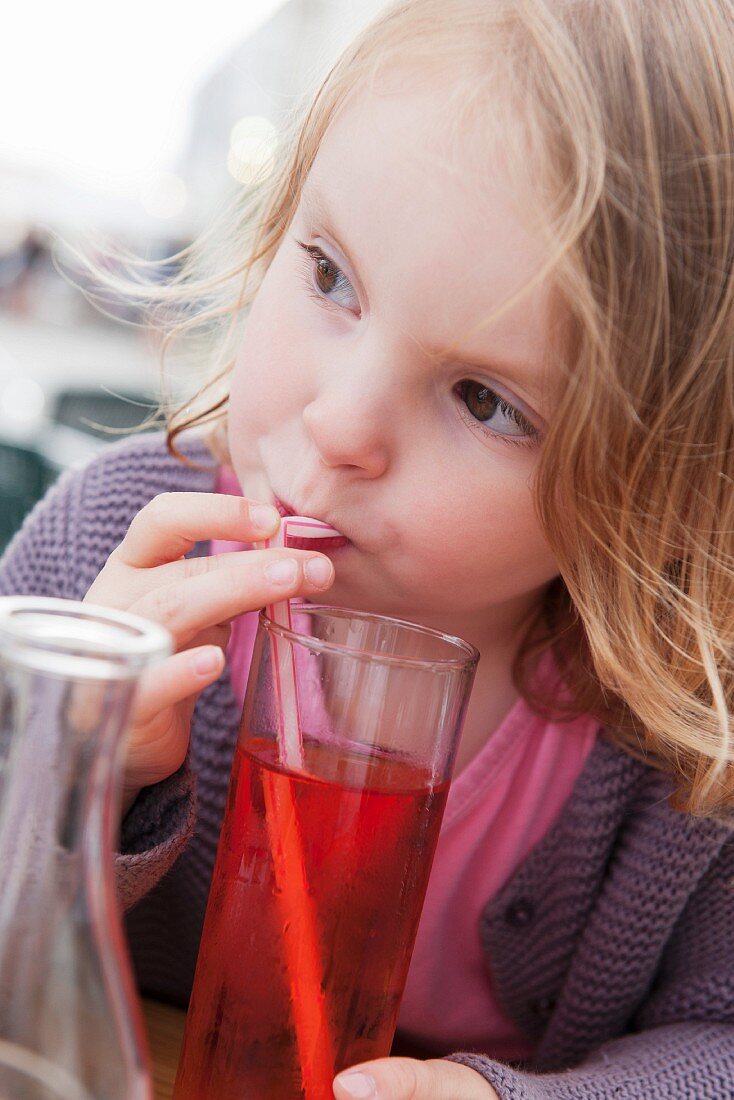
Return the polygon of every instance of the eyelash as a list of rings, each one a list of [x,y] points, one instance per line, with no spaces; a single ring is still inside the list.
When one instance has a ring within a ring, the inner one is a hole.
[[[460,415],[473,431],[510,445],[529,447],[536,446],[540,438],[540,432],[520,411],[489,386],[472,379],[464,379],[453,389],[460,397]],[[519,426],[525,434],[521,437],[512,436],[494,431],[484,426],[481,420],[471,415],[462,395],[464,388],[472,382],[487,390],[497,401],[500,411]],[[310,297],[322,307],[332,309],[344,308],[333,302],[314,285],[314,273],[316,262],[326,261],[334,271],[346,279],[346,277],[336,263],[317,246],[297,241],[299,247],[305,255],[307,262],[301,265],[302,280]]]
[[[460,396],[460,405],[459,414],[472,430],[479,431],[482,435],[491,437],[509,445],[529,447],[536,446],[540,440],[541,432],[515,407],[490,386],[472,379],[463,379],[455,388],[454,392]],[[504,433],[494,431],[484,426],[483,422],[471,414],[465,401],[464,391],[466,386],[473,384],[479,385],[495,398],[498,408],[506,417],[514,422],[523,432],[524,436],[514,436]]]
[[[321,261],[328,263],[334,271],[348,283],[348,279],[336,263],[317,246],[297,241],[298,246],[305,254],[307,261],[302,267],[303,280],[310,297],[323,307],[330,308],[341,308],[338,302],[333,301],[314,286],[314,275],[316,264]]]

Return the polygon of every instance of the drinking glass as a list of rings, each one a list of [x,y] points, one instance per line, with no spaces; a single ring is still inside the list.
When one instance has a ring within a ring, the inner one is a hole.
[[[174,1100],[242,1100],[328,1100],[334,1075],[350,1065],[389,1054],[478,654],[466,641],[418,625],[372,614],[300,603],[292,606],[292,630],[260,614],[237,748],[200,949]]]

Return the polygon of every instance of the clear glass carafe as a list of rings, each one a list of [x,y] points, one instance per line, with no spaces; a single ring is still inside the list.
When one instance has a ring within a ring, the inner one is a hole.
[[[0,598],[0,1100],[151,1100],[144,1034],[115,895],[113,852],[117,839],[121,750],[136,682],[144,669],[170,652],[170,637],[159,627],[129,615],[71,601],[25,597]]]

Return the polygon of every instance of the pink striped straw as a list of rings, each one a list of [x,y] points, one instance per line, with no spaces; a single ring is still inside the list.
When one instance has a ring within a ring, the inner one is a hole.
[[[291,785],[277,782],[273,773],[264,773],[263,789],[281,920],[287,969],[289,976],[302,1083],[305,1100],[322,1100],[332,1093],[332,1082],[336,1069],[336,1050],[331,1032],[324,989],[324,964],[313,898],[309,894],[307,869],[294,792]],[[279,743],[281,762],[287,772],[304,769],[304,753],[293,652],[289,640],[274,635],[272,639],[276,690],[280,709]],[[307,517],[289,516],[283,519],[280,530],[265,544],[269,547],[327,549],[327,540],[342,539],[340,533],[325,523]],[[288,629],[292,628],[290,601],[284,600],[268,606],[267,613],[272,621]]]
[[[303,741],[298,700],[297,685],[292,647],[287,640],[275,636],[273,640],[274,646],[274,670],[280,717],[280,751],[282,764],[289,770],[302,768],[304,763],[303,752]],[[264,543],[266,547],[313,549],[328,548],[327,540],[342,539],[340,532],[320,520],[301,516],[286,516],[282,521],[278,532]],[[268,617],[277,624],[288,629],[292,629],[291,605],[289,599],[267,606]]]

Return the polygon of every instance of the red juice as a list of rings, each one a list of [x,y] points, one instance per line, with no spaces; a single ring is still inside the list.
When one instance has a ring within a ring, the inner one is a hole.
[[[333,1100],[331,1081],[337,1072],[355,1063],[388,1055],[448,790],[448,782],[433,788],[428,772],[403,759],[305,742],[303,772],[286,772],[278,763],[277,744],[252,738],[237,753],[207,910],[174,1100]]]

